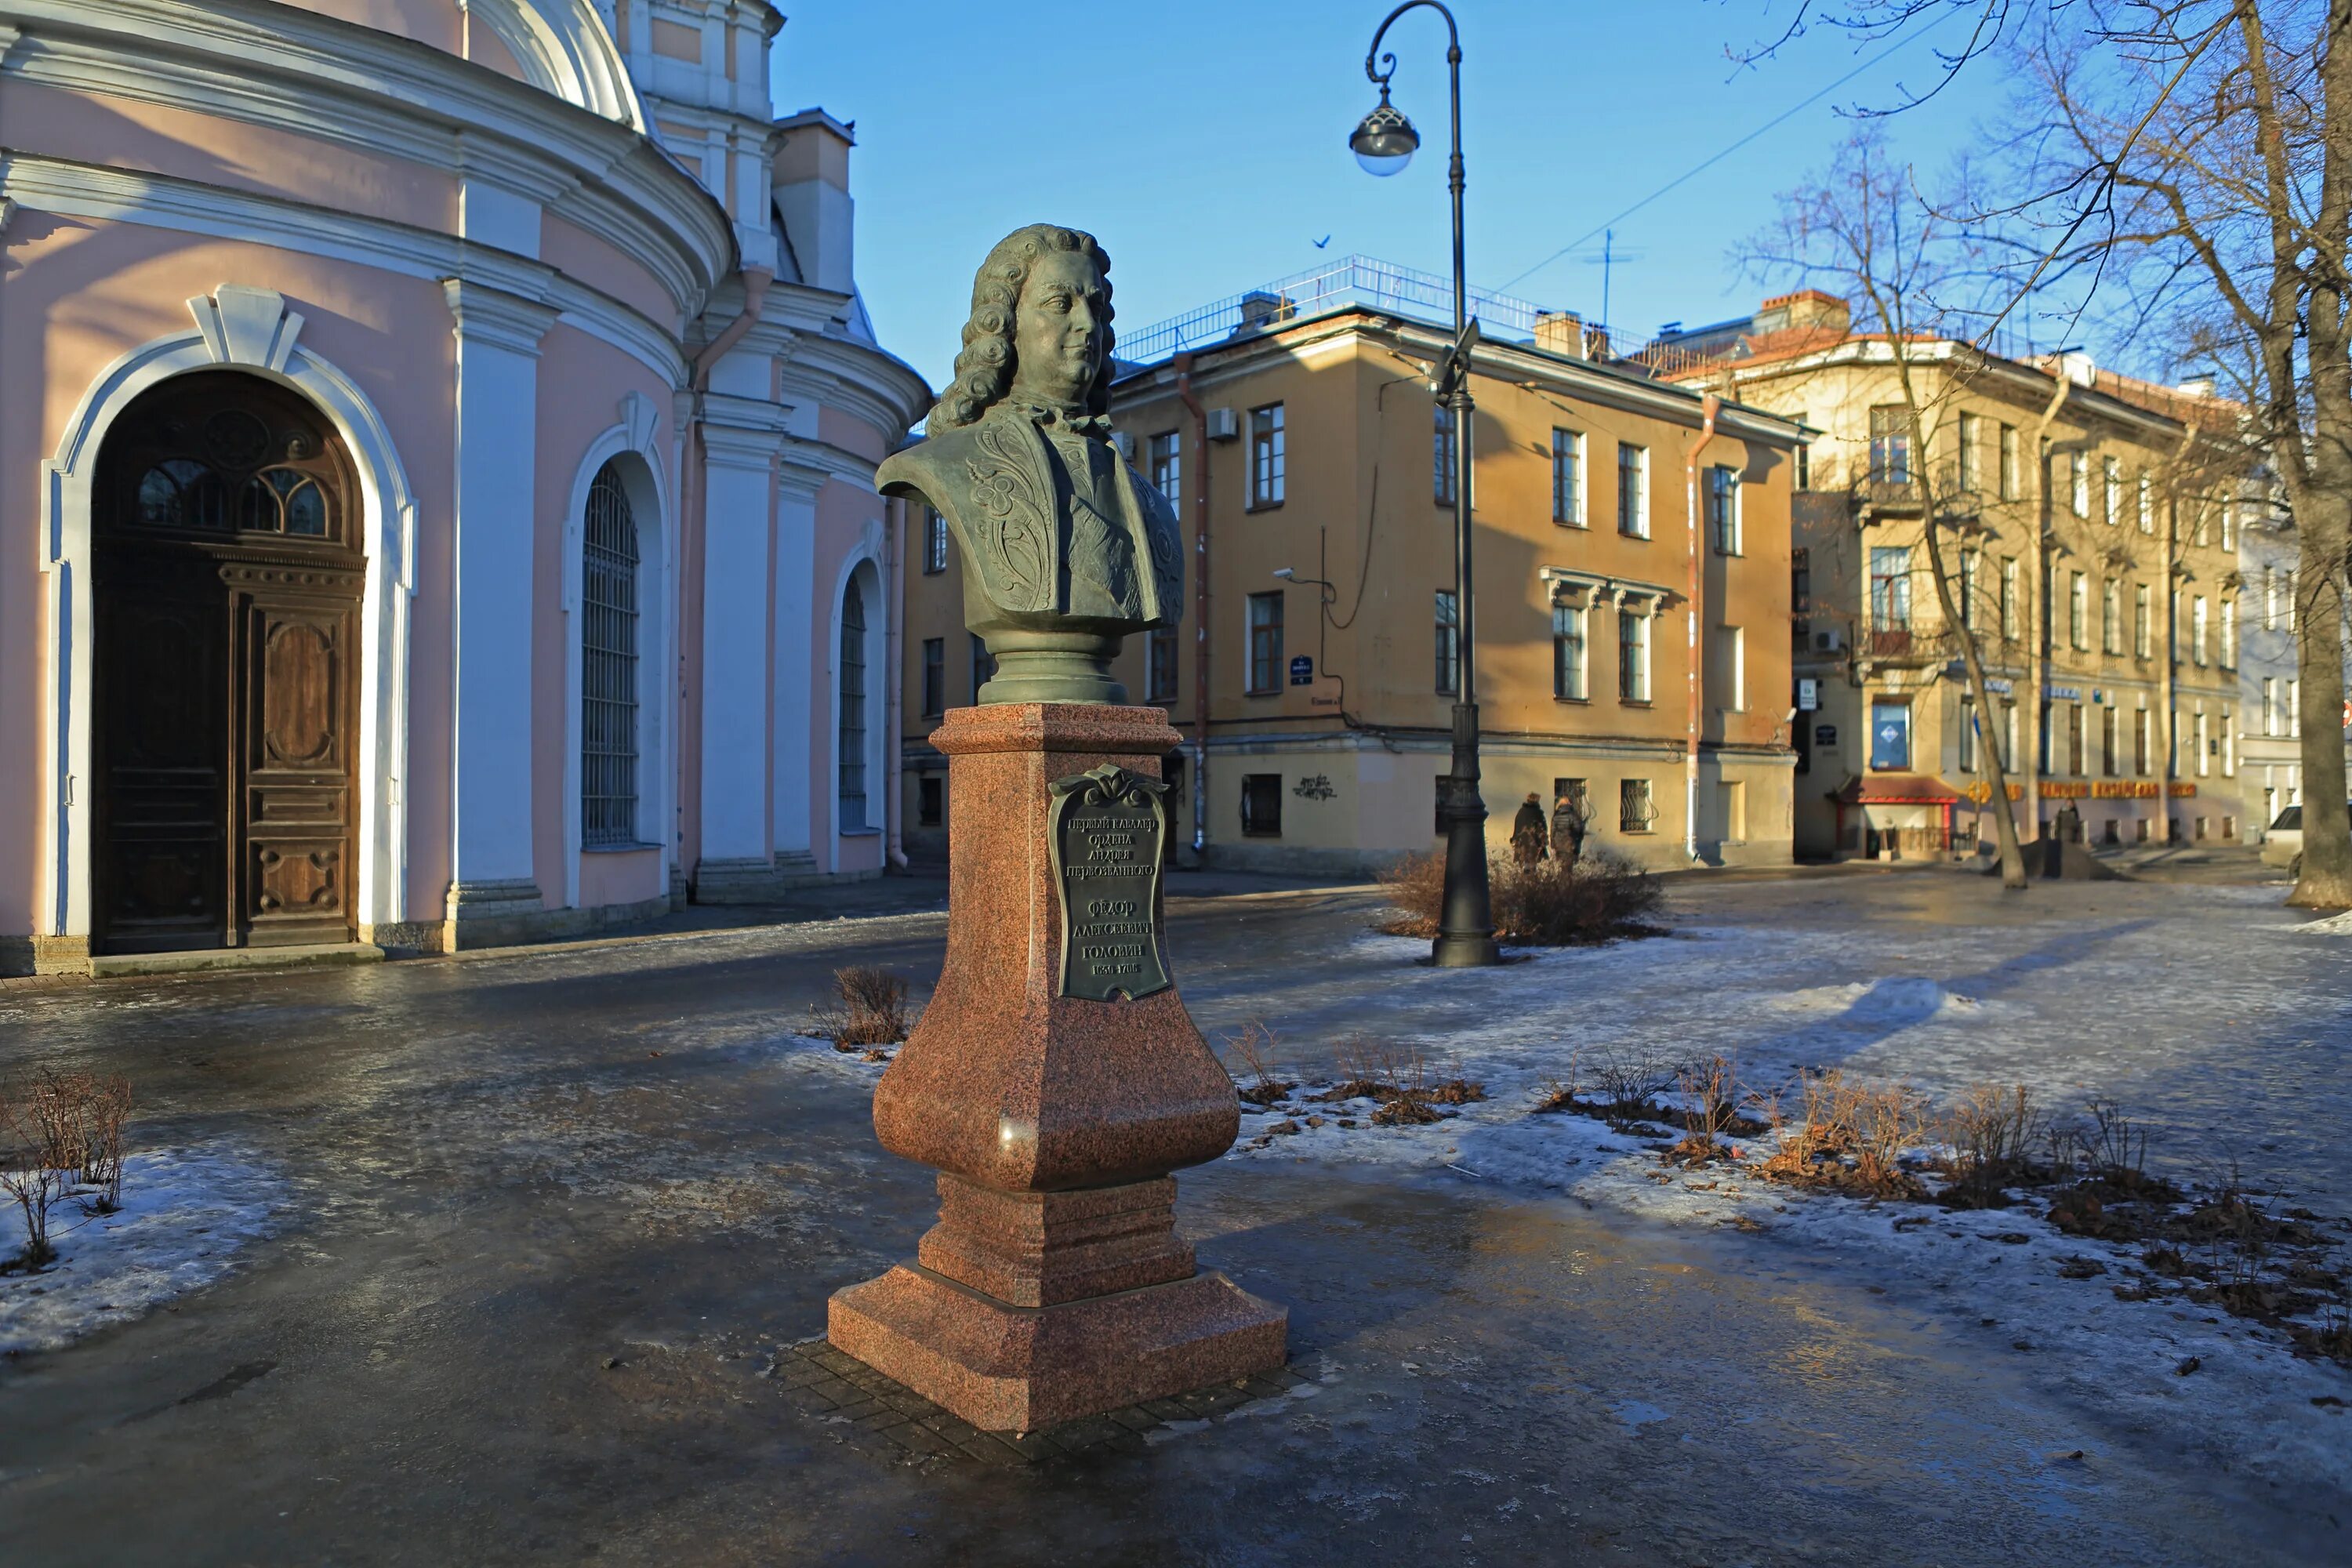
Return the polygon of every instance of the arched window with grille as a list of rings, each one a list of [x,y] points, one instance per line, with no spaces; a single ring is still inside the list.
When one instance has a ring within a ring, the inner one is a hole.
[[[846,833],[868,827],[866,691],[866,605],[859,574],[852,574],[845,589],[841,613],[837,748],[839,776],[839,828]]]
[[[606,462],[591,484],[584,521],[582,602],[582,844],[590,848],[631,846],[637,842],[638,763],[637,726],[639,612],[638,602],[639,542],[628,498],[614,462]]]

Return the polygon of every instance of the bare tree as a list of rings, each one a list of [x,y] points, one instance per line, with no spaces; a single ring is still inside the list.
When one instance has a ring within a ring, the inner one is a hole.
[[[2006,153],[2012,194],[1980,205],[1979,217],[2021,219],[2038,240],[2017,268],[2034,290],[2068,299],[2130,340],[2170,352],[2179,364],[2229,378],[2245,410],[2244,441],[2268,456],[2295,520],[2300,554],[2296,597],[2305,845],[2293,904],[2318,908],[2352,907],[2352,822],[2335,805],[2347,796],[2343,745],[2348,549],[2352,551],[2352,0],[1833,0],[1830,7],[1801,5],[1780,37],[1811,24],[1879,37],[1931,12],[1965,13],[1970,31],[1942,60],[1947,81],[1965,71],[2004,67],[2019,99]]]
[[[1973,539],[1986,531],[1979,500],[1959,494],[1956,476],[1931,461],[1931,437],[1979,359],[1959,321],[1981,319],[1981,310],[1961,311],[1954,297],[1972,292],[1967,244],[1918,195],[1909,170],[1893,158],[1879,130],[1864,126],[1846,142],[1825,175],[1782,195],[1780,216],[1738,252],[1748,268],[1761,275],[1799,278],[1843,296],[1861,308],[1851,330],[1893,371],[1907,430],[1902,471],[1873,472],[1864,482],[1875,497],[1903,491],[1921,508],[1923,539],[1942,628],[1962,661],[1976,715],[1993,713],[1979,630],[1987,621],[1982,604],[1961,602],[1976,574],[1957,574],[1946,550],[1946,535]],[[1977,749],[1988,770],[2003,888],[2022,890],[2028,883],[2002,748],[1989,734]]]

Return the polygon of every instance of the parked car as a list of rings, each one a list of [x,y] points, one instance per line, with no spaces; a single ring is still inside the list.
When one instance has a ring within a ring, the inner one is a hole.
[[[2263,863],[2286,868],[2291,875],[2299,876],[2303,846],[2302,806],[2298,805],[2284,808],[2266,834],[2260,853]],[[2347,813],[2352,813],[2352,803],[2347,803]]]

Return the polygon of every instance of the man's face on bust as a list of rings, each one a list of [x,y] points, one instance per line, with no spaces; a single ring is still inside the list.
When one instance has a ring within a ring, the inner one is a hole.
[[[1042,402],[1076,405],[1084,400],[1101,365],[1108,289],[1092,262],[1082,253],[1055,250],[1033,262],[1017,307],[1014,332],[1016,362],[1013,393]]]

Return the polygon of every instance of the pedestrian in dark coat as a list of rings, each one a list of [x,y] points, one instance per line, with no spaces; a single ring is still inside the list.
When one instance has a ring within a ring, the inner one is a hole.
[[[1573,795],[1563,794],[1556,800],[1551,817],[1550,832],[1552,853],[1565,865],[1572,867],[1578,863],[1588,828],[1587,814],[1581,801]]]
[[[1515,860],[1523,868],[1529,868],[1547,857],[1548,851],[1546,822],[1538,794],[1530,792],[1517,814],[1511,836],[1511,847]]]

